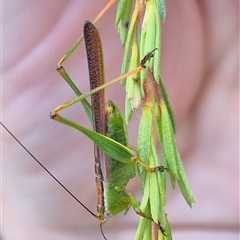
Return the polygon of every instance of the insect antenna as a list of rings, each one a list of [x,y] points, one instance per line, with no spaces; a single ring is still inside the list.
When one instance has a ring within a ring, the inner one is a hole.
[[[73,194],[53,175],[36,157],[17,139],[5,125],[1,122],[0,123],[0,124],[16,141],[35,161],[53,178],[69,195],[73,198],[86,210],[93,216],[97,219],[99,219],[99,216],[95,214],[89,209]]]
[[[104,239],[104,240],[108,240],[107,239],[104,234],[103,231],[103,227],[101,226],[103,226],[100,222],[100,231]]]

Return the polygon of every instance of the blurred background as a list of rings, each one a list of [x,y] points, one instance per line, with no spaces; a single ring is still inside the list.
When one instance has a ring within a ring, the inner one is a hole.
[[[175,115],[177,127],[177,143],[196,202],[191,210],[178,191],[169,190],[166,210],[172,230],[173,239],[183,240],[202,239],[237,240],[239,236],[239,96],[238,80],[239,76],[239,4],[237,0],[205,1],[198,2],[192,1],[178,2],[167,0],[167,18],[162,27],[162,45],[161,72],[167,88]],[[1,120],[26,147],[73,193],[94,212],[96,208],[96,192],[94,170],[93,143],[83,135],[50,119],[49,114],[55,107],[75,97],[72,91],[55,71],[58,61],[82,34],[83,26],[86,20],[92,21],[108,1],[27,1],[2,0],[2,68],[1,91]],[[1,233],[4,240],[22,239],[101,239],[98,222],[90,215],[48,176],[33,160],[6,132],[2,130],[2,212]],[[117,3],[115,4],[97,24],[102,41],[107,81],[119,76],[123,52],[114,22]],[[126,216],[119,214],[104,225],[104,232],[108,239],[133,239],[139,218],[131,209]],[[89,90],[87,63],[83,43],[63,66],[84,93]],[[87,127],[91,127],[81,104],[77,104],[63,111],[62,115],[78,122]],[[113,100],[123,111],[124,103],[124,89],[118,84],[107,89],[107,98]],[[130,143],[135,146],[140,111],[136,111],[129,126]],[[141,200],[140,179],[137,178],[130,182],[128,188]]]

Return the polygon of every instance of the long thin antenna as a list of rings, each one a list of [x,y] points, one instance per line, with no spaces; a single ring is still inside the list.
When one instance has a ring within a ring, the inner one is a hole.
[[[74,195],[54,176],[37,158],[17,139],[10,131],[1,121],[0,124],[18,143],[37,163],[55,180],[62,188],[82,206],[86,210],[93,216],[97,219],[99,219],[99,216],[95,214],[90,210]]]
[[[100,225],[100,231],[104,239],[104,240],[108,240],[107,239],[104,234],[101,222]]]

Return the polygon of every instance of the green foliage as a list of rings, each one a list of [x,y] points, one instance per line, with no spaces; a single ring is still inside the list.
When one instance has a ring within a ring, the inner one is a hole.
[[[95,132],[61,117],[56,114],[55,119],[80,131],[88,137],[103,151],[111,158],[111,164],[112,168],[109,168],[112,183],[118,182],[117,186],[121,186],[123,188],[114,188],[120,191],[124,190],[121,196],[128,198],[127,203],[130,203],[137,213],[143,213],[150,217],[141,217],[135,239],[172,239],[171,229],[167,219],[167,214],[165,213],[166,197],[168,174],[170,177],[173,188],[178,184],[183,196],[190,207],[195,201],[186,176],[180,156],[176,147],[175,138],[176,128],[173,113],[166,89],[160,73],[161,43],[161,21],[164,21],[166,17],[166,5],[165,0],[151,0],[145,1],[119,0],[116,17],[116,23],[124,49],[124,53],[121,73],[124,74],[129,71],[136,68],[147,53],[157,49],[154,53],[154,57],[147,62],[147,67],[139,73],[128,76],[126,80],[122,82],[126,87],[125,110],[125,120],[127,124],[133,116],[133,112],[142,104],[142,113],[139,125],[137,156],[143,164],[138,164],[138,171],[142,181],[142,187],[143,197],[139,208],[137,201],[131,193],[125,191],[125,187],[129,179],[136,174],[125,175],[117,168],[126,167],[130,169],[133,163],[132,157],[134,156],[133,152],[128,148],[127,139],[127,130],[124,123],[122,127],[118,127],[119,131],[123,131],[126,137],[126,141],[124,142],[117,138],[116,128],[107,136]],[[93,91],[81,96],[81,93],[65,72],[58,71],[77,94],[78,98],[65,104],[69,106],[80,100],[81,100],[88,115],[92,123],[91,105],[84,99],[93,93]],[[111,211],[118,213],[123,208],[120,205]],[[157,225],[158,231],[152,231],[152,224]],[[160,158],[157,150],[160,145],[162,152]],[[146,166],[156,170],[158,171],[146,171]],[[115,119],[111,124],[117,126]],[[101,89],[95,89],[94,92],[96,92]],[[164,168],[158,168],[161,164]],[[115,108],[115,105],[111,105],[111,107]],[[149,220],[152,219],[154,223]]]

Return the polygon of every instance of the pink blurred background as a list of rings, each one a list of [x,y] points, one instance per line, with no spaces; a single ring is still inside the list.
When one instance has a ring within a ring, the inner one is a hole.
[[[239,235],[239,127],[238,123],[239,115],[238,81],[239,73],[239,22],[238,1],[185,1],[179,2],[167,0],[167,18],[163,25],[161,71],[169,93],[176,119],[177,129],[177,143],[196,201],[191,210],[178,191],[169,190],[166,210],[172,229],[173,239],[183,240],[202,239],[237,240]],[[74,98],[74,94],[61,78],[55,70],[58,61],[82,33],[83,25],[86,20],[93,20],[108,1],[61,1],[57,0],[47,1],[24,1],[2,0],[2,91],[2,121],[46,167],[84,203],[92,210],[96,210],[96,193],[93,162],[93,143],[81,134],[65,126],[50,120],[49,113],[58,105]],[[98,223],[50,178],[12,138],[3,129],[2,158],[2,222],[1,231],[4,239],[61,239],[101,239]],[[107,81],[119,75],[123,51],[114,23],[116,7],[116,3],[97,24],[102,40]],[[110,220],[103,228],[108,239],[133,239],[137,225],[138,217],[131,209],[126,216],[120,215]],[[88,74],[84,43],[64,65],[70,75],[84,93],[88,91]],[[69,118],[90,127],[84,111],[79,103],[61,113]],[[124,90],[118,84],[107,89],[107,98],[115,101],[123,110],[124,102]],[[140,111],[136,113],[130,126],[130,143],[135,144]],[[140,179],[136,178],[129,185],[129,189],[141,200]]]

